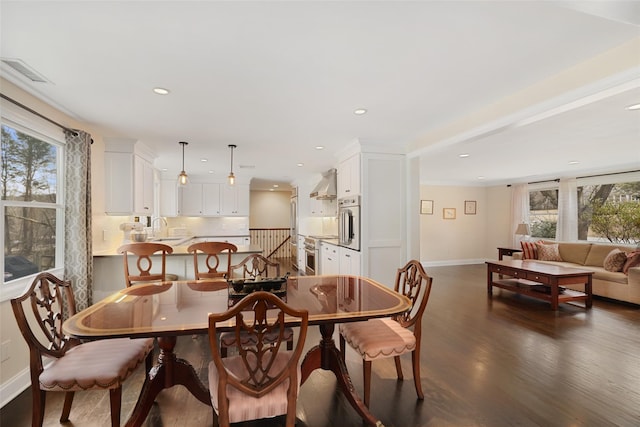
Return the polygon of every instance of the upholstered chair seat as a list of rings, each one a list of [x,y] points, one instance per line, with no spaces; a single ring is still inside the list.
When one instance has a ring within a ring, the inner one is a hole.
[[[60,391],[100,389],[111,389],[121,387],[123,383],[138,366],[142,363],[153,348],[153,339],[137,339],[122,338],[108,340],[90,341],[72,348],[65,353],[64,357],[55,360],[44,369],[39,378],[40,388],[47,391]]]
[[[364,322],[347,323],[340,326],[340,331],[347,343],[359,353],[363,360],[372,361],[378,359],[393,357],[414,351],[416,347],[416,339],[412,331],[403,327],[393,319],[386,318],[384,319],[374,319]]]
[[[279,384],[268,394],[258,398],[246,394],[231,386],[227,386],[227,397],[229,401],[229,423],[235,423],[250,420],[268,418],[286,414],[288,403],[287,391],[289,386],[289,380],[285,380]],[[242,378],[246,376],[246,369],[242,357],[238,356],[223,358],[223,363],[230,375]],[[288,351],[279,353],[267,375],[273,375],[283,370],[291,358],[293,352]],[[218,384],[219,376],[213,361],[209,365],[209,384]],[[210,392],[215,411],[219,411],[218,404],[218,391],[216,387],[211,387]],[[297,394],[300,386],[299,382],[301,377],[300,366],[298,364],[297,373],[298,383],[296,393]]]

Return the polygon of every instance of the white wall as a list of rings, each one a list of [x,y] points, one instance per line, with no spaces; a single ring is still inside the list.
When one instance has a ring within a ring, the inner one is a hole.
[[[509,232],[510,205],[511,189],[505,186],[497,187],[464,187],[420,185],[420,200],[434,200],[434,215],[420,215],[420,260],[425,265],[442,265],[480,263],[488,259],[497,259],[497,246],[508,245],[510,241]],[[464,215],[464,203],[467,199],[476,201],[476,215]],[[443,208],[456,208],[456,219],[443,219]]]
[[[290,207],[291,193],[282,191],[250,191],[250,209],[249,224],[250,228],[286,228],[290,227]]]

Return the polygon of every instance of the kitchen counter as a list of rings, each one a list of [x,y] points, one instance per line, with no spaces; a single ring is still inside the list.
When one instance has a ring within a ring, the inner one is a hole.
[[[170,257],[183,255],[192,256],[187,250],[188,246],[195,242],[190,241],[193,239],[188,239],[188,241],[183,244],[175,245],[168,241],[156,242],[167,244],[173,248],[173,253],[166,256]],[[237,245],[238,250],[237,250],[236,254],[244,254],[245,256],[254,253],[262,253],[263,249],[259,246],[255,245]],[[114,257],[112,256],[122,257],[122,254],[118,253],[117,250],[106,251],[96,252],[92,255],[95,257]],[[150,243],[154,243],[153,241]]]
[[[94,267],[93,282],[93,301],[96,302],[126,287],[124,276],[123,255],[118,253],[116,249],[99,253],[94,253],[93,260]],[[167,256],[166,263],[166,272],[177,275],[179,280],[188,280],[194,278],[193,254],[187,252],[188,245],[195,243],[194,238],[183,239],[177,244],[172,244],[167,241],[161,242],[171,245],[175,251]],[[258,245],[238,245],[238,252],[231,254],[231,264],[237,264],[251,254],[263,254],[263,249]],[[159,261],[160,255],[153,255],[154,265],[153,271],[160,268],[160,263],[156,262],[156,257]],[[226,265],[228,254],[221,254],[220,261],[222,265]],[[205,254],[199,254],[199,262],[205,262]]]

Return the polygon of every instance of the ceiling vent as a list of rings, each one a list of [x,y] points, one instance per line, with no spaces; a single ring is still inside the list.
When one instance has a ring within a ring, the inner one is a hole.
[[[31,67],[21,60],[17,59],[2,58],[1,60],[2,62],[33,82],[44,83],[50,83],[47,79],[37,72]]]

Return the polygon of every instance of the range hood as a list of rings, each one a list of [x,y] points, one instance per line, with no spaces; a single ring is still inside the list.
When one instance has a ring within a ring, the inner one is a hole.
[[[323,174],[322,180],[319,182],[310,194],[310,197],[322,200],[331,200],[336,198],[337,196],[336,169],[331,169]]]

